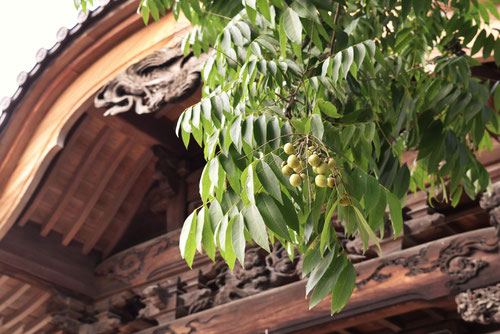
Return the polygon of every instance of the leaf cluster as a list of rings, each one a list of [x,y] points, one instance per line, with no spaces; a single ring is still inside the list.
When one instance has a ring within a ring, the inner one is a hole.
[[[222,1],[217,0],[143,0],[139,8],[146,24],[151,14],[156,21],[169,10],[177,19],[181,12],[195,27],[183,41],[183,52],[210,55],[202,70],[203,100],[185,111],[179,119],[176,130],[188,147],[192,137],[203,149],[206,162],[200,181],[200,193],[203,204],[186,219],[181,234],[180,247],[182,255],[191,266],[196,251],[204,250],[214,260],[217,248],[231,269],[237,260],[244,265],[246,244],[255,242],[266,250],[277,241],[283,244],[292,258],[296,250],[304,255],[303,276],[310,276],[306,287],[311,307],[332,294],[332,313],[340,311],[353,291],[356,274],[332,224],[333,217],[342,222],[343,232],[350,237],[360,237],[365,249],[382,237],[385,224],[391,222],[395,238],[403,228],[401,208],[409,191],[426,191],[430,197],[457,204],[464,190],[471,198],[491,185],[488,174],[473,152],[492,148],[491,136],[500,133],[500,118],[487,103],[493,93],[496,106],[500,105],[500,90],[471,76],[471,67],[478,63],[464,52],[471,46],[469,54],[493,55],[496,62],[500,64],[500,41],[489,26],[490,16],[499,17],[496,7],[491,1],[401,0],[299,0],[295,1],[265,0]],[[312,166],[303,166],[304,181],[296,188],[282,172],[281,167],[287,156],[281,148],[287,143],[293,144],[303,162],[310,156],[309,148],[316,150],[323,159],[333,159],[337,167],[333,173],[335,187],[320,187],[314,183]],[[416,152],[416,160],[403,162],[403,152]]]

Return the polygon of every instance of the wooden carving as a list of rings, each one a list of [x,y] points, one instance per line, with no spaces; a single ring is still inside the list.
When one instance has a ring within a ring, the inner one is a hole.
[[[129,283],[133,279],[142,272],[146,260],[152,260],[166,250],[171,243],[172,243],[168,236],[164,236],[156,239],[153,242],[149,243],[143,247],[135,247],[121,253],[99,266],[96,270],[96,274],[115,278],[125,283]]]
[[[372,280],[380,283],[390,278],[392,273],[384,274],[381,272],[385,267],[392,266],[401,266],[407,269],[405,276],[416,276],[432,272],[437,269],[451,278],[445,285],[453,290],[459,289],[459,287],[478,275],[480,271],[489,264],[483,259],[471,257],[476,251],[491,252],[497,251],[499,247],[497,242],[490,244],[481,239],[474,240],[454,240],[440,250],[439,256],[436,260],[429,263],[426,254],[426,249],[422,248],[419,252],[408,257],[399,257],[389,260],[382,261],[370,275],[357,283],[357,287],[360,288]]]
[[[500,323],[500,283],[498,284],[479,289],[471,290],[458,294],[455,299],[457,304],[457,310],[463,320],[470,322],[476,322],[482,324]]]
[[[496,182],[492,187],[493,189],[490,196],[487,192],[482,195],[480,202],[480,206],[485,210],[487,210],[490,216],[490,224],[496,227],[497,236],[500,236],[500,182]]]
[[[193,291],[180,294],[178,304],[177,317],[195,313],[215,306],[220,305],[255,294],[268,289],[290,283],[300,279],[300,264],[298,255],[292,263],[285,249],[281,245],[275,247],[272,252],[268,254],[260,248],[251,248],[246,251],[244,268],[238,265],[234,269],[232,273],[223,261],[219,261],[208,271],[200,275],[198,279],[198,289]]]
[[[155,112],[163,105],[179,102],[188,97],[199,87],[201,80],[200,71],[206,56],[197,58],[192,54],[184,56],[179,46],[172,48],[165,48],[157,51],[131,66],[98,91],[94,101],[96,107],[103,107],[108,108],[104,115],[113,115],[133,110],[139,114]]]

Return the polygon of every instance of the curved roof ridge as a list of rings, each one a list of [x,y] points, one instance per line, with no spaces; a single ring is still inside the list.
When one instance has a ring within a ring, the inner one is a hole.
[[[93,10],[86,13],[81,11],[78,13],[77,22],[72,28],[63,27],[59,28],[56,34],[56,41],[54,45],[48,49],[44,48],[40,48],[35,55],[36,64],[28,71],[23,71],[18,74],[17,79],[18,86],[13,95],[4,97],[0,101],[0,134],[1,136],[16,106],[25,94],[28,89],[49,64],[56,58],[75,37],[77,37],[90,26],[101,19],[106,14],[125,1],[122,0],[101,0],[100,6]]]

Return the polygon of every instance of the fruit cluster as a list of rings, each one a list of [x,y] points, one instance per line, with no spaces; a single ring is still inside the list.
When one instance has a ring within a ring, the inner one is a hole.
[[[334,158],[325,158],[323,159],[320,157],[321,153],[311,146],[307,151],[307,154],[304,154],[308,164],[312,167],[311,169],[314,174],[316,174],[314,181],[317,187],[329,187],[333,188],[337,185],[334,176],[336,168],[336,164]],[[284,144],[284,152],[289,155],[286,161],[283,162],[282,167],[282,174],[290,176],[289,180],[291,185],[298,188],[307,177],[307,165],[305,161],[301,159],[301,154],[296,155],[296,148],[290,143]]]

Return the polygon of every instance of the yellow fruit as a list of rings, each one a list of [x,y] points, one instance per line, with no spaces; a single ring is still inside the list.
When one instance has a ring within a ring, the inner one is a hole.
[[[300,173],[301,172],[303,168],[302,169],[300,165],[299,167],[293,168],[294,172],[296,173]]]
[[[284,152],[288,154],[292,154],[296,151],[295,150],[294,146],[290,143],[286,143],[284,146]]]
[[[328,161],[328,165],[327,163],[329,169],[334,169],[336,167],[336,163],[334,159],[332,158],[331,157]]]
[[[293,174],[293,169],[291,168],[287,165],[282,168],[282,173],[285,175],[289,175]]]
[[[290,177],[290,184],[295,187],[296,187],[300,186],[302,182],[302,178],[297,174],[292,174]]]
[[[315,178],[315,184],[319,187],[326,187],[327,185],[327,180],[325,176],[323,175],[317,175]]]
[[[344,206],[348,206],[350,203],[348,196],[344,194],[340,199],[339,204],[340,202],[340,205]]]
[[[300,162],[297,157],[296,155],[290,155],[287,160],[287,162],[288,166],[292,168],[296,168],[300,166]]]
[[[317,170],[318,174],[323,174],[323,175],[327,173],[328,171],[328,167],[326,163],[322,162],[318,168],[317,166]]]
[[[312,167],[312,171],[316,174],[318,174],[317,167]]]
[[[314,155],[309,156],[308,161],[310,165],[314,167],[318,167],[321,163],[321,161],[318,155],[316,154],[312,154]]]
[[[282,168],[286,166],[287,164],[286,160],[285,162],[284,160],[281,165]]]
[[[333,177],[328,177],[327,182],[328,187],[333,188],[334,188],[335,184],[335,181]]]
[[[305,180],[307,176],[306,175],[305,173],[301,173],[300,176],[302,179],[303,180]]]

